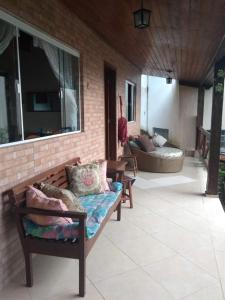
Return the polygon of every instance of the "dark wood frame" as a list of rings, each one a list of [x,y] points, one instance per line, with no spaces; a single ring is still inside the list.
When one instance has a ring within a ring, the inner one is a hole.
[[[105,106],[105,158],[108,160],[116,160],[117,158],[117,102],[117,71],[113,66],[106,62],[104,62],[104,94],[105,102],[104,100]],[[107,78],[109,81],[108,85],[107,83]]]
[[[75,158],[64,163],[54,168],[21,183],[8,191],[8,195],[13,202],[14,203],[16,222],[23,251],[25,260],[26,276],[26,283],[28,287],[32,287],[33,283],[32,260],[32,253],[56,256],[61,257],[79,259],[79,296],[84,297],[85,295],[85,284],[86,262],[86,258],[100,234],[105,225],[112,214],[116,209],[117,213],[117,220],[120,221],[121,217],[121,192],[116,201],[107,214],[95,236],[90,239],[86,239],[85,226],[87,215],[86,213],[82,213],[69,211],[64,212],[31,208],[27,208],[25,204],[25,195],[28,185],[40,182],[46,182],[62,188],[67,188],[68,184],[65,168],[66,165],[76,165],[80,163],[80,158]],[[30,235],[26,235],[23,225],[23,217],[28,214],[35,214],[49,216],[56,216],[73,218],[75,220],[79,222],[79,235],[75,242],[68,240],[67,241],[51,239],[37,238]]]
[[[218,61],[217,61],[214,67],[214,76],[213,93],[212,112],[211,123],[210,138],[209,151],[210,153],[208,163],[208,174],[206,191],[206,195],[218,195],[218,181],[219,173],[220,151],[221,136],[222,118],[223,106],[224,84],[225,62],[225,55]],[[222,77],[220,74],[222,71]],[[220,89],[217,89],[219,85]]]

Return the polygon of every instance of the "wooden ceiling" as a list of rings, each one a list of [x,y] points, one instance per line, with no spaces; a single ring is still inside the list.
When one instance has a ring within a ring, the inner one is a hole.
[[[140,9],[140,0],[70,0],[62,0],[66,6],[73,11],[76,15],[101,36],[104,40],[118,51],[141,70],[145,74],[165,77],[169,74],[165,70],[172,70],[172,77],[184,82],[191,84],[198,84],[203,82],[212,83],[213,78],[212,66],[219,48],[224,38],[225,30],[225,0],[144,0],[144,7],[152,11],[151,20],[151,26],[146,29],[135,29],[133,23],[133,11]],[[220,55],[225,55],[225,46],[224,51],[220,49]]]

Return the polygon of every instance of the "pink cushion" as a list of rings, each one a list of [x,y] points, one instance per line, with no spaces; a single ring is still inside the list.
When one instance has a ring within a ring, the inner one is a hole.
[[[110,190],[109,185],[107,181],[107,161],[105,160],[97,160],[99,161],[95,161],[95,163],[98,163],[100,167],[100,176],[102,192],[107,191],[109,191]]]
[[[142,150],[146,152],[151,152],[156,150],[154,144],[153,145],[153,140],[151,139],[146,135],[141,135],[137,140],[138,144],[140,145],[141,149]]]
[[[28,186],[28,190],[26,192],[26,203],[27,207],[48,210],[64,211],[68,211],[68,209],[64,203],[59,199],[47,197],[43,192],[37,189],[32,186]],[[46,216],[30,214],[28,216],[29,219],[38,224],[43,226],[52,225],[64,225],[69,223],[73,223],[72,219],[70,218],[59,217],[53,216]]]

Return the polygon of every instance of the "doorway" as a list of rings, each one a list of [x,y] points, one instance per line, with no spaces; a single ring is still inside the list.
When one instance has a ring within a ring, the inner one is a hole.
[[[104,75],[105,97],[105,156],[107,160],[116,160],[117,158],[117,112],[116,89],[116,70],[107,64],[105,64],[104,69]]]

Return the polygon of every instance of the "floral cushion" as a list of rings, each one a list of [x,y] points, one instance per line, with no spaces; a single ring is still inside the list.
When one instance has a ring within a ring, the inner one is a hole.
[[[101,179],[101,170],[99,164],[87,164],[85,165],[71,166],[67,167],[67,172],[70,183],[70,189],[75,195],[80,196],[93,194],[97,194],[103,192],[102,190]]]
[[[109,210],[117,200],[120,192],[114,192],[110,191],[100,194],[84,196],[79,198],[81,204],[87,212],[86,227],[86,237],[89,239],[93,237],[97,232],[102,222],[107,214]],[[40,226],[28,219],[24,218],[23,222],[26,234],[41,238],[52,239],[64,239],[75,240],[78,236],[78,222],[74,222],[71,224],[62,225],[46,226]]]

